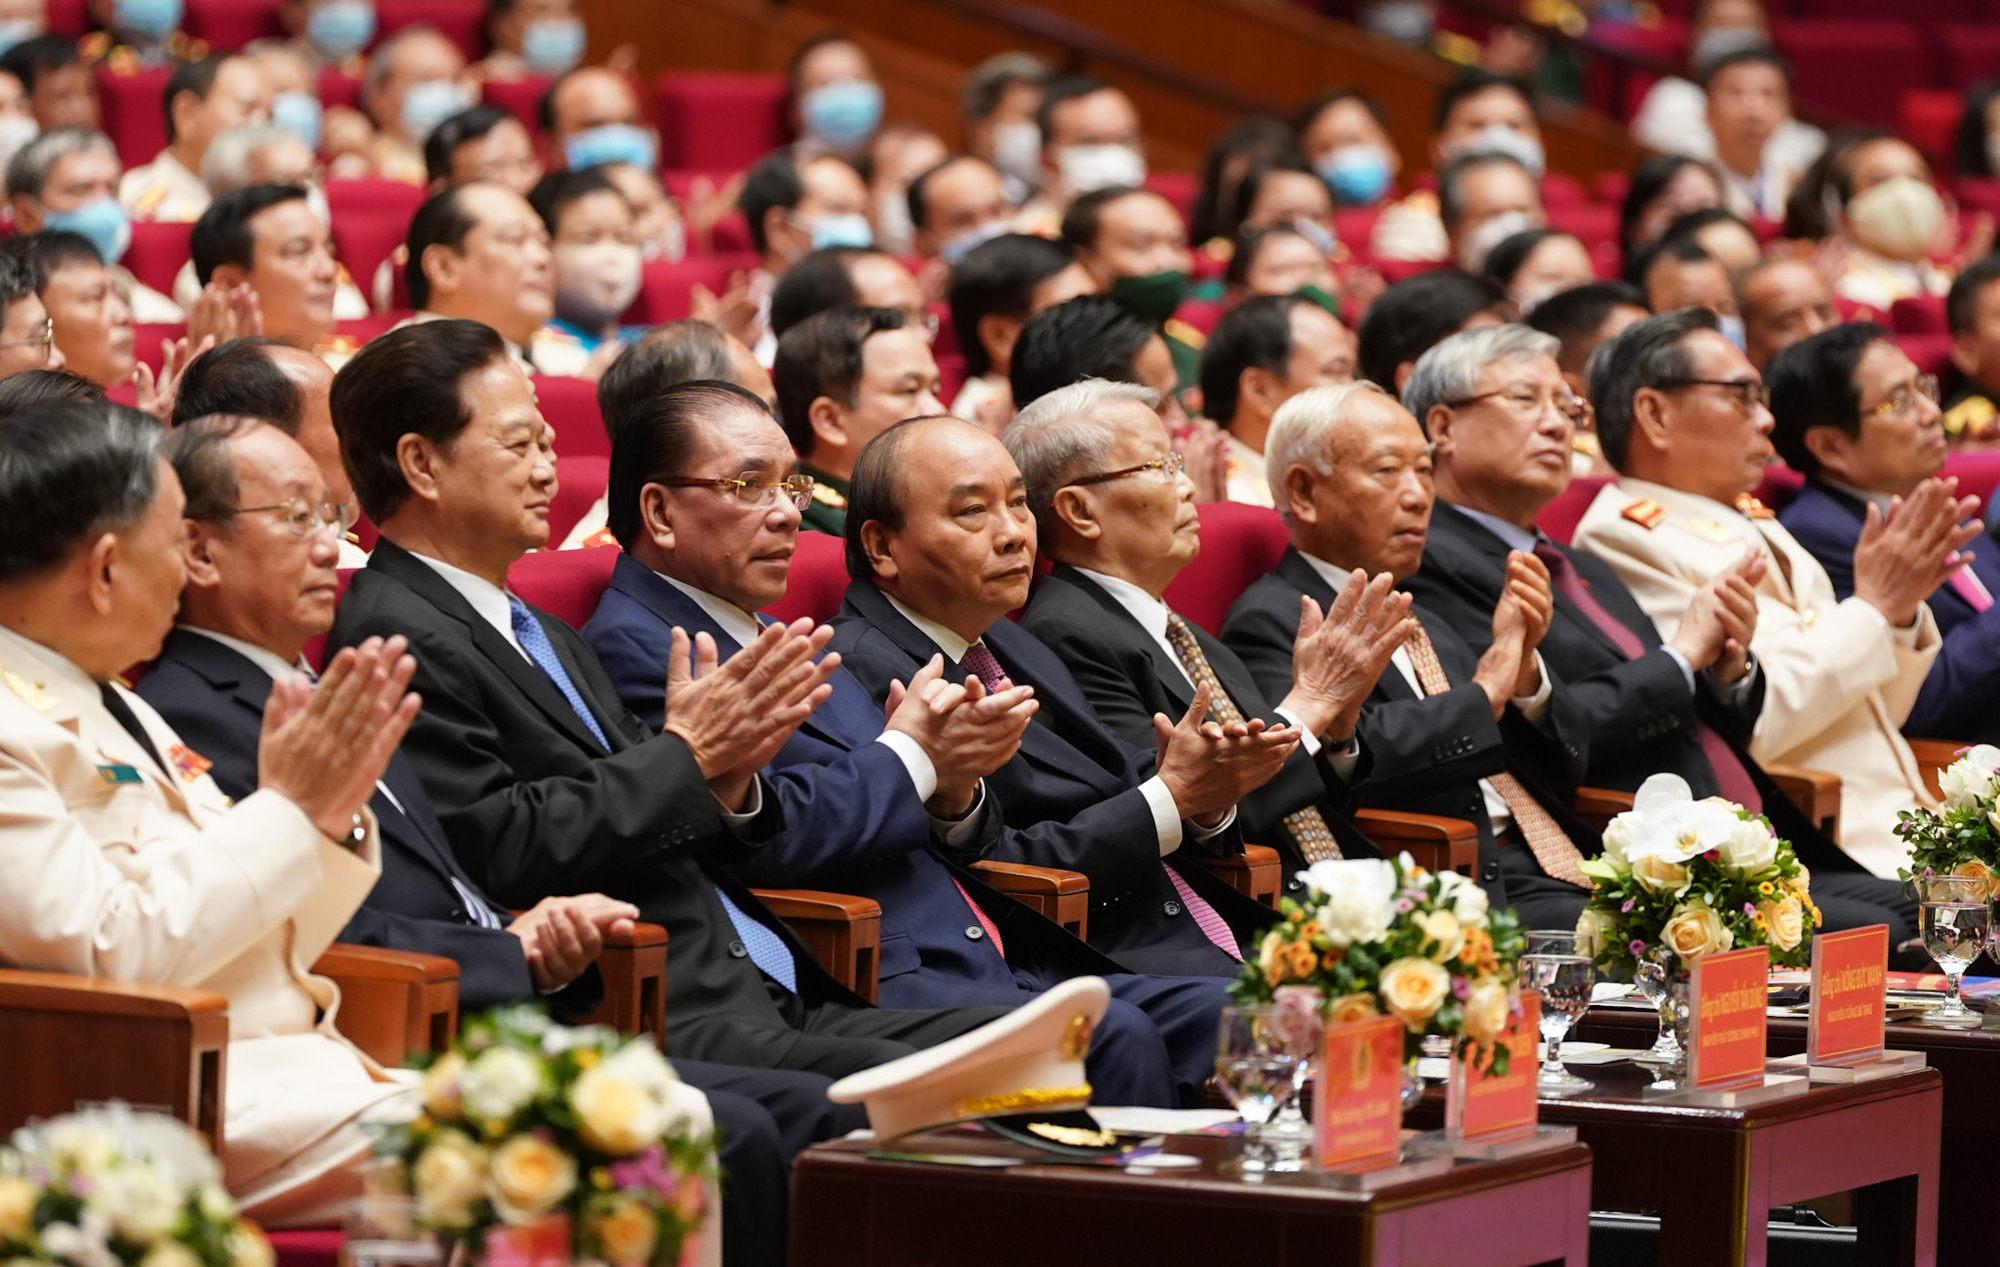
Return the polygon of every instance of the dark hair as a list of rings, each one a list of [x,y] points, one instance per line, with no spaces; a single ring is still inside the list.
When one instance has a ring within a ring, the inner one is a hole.
[[[1504,287],[1511,284],[1519,271],[1542,243],[1553,237],[1576,237],[1567,231],[1546,227],[1537,227],[1522,230],[1502,240],[1489,251],[1483,270],[1483,275]]]
[[[986,167],[998,177],[1000,173],[996,165],[979,155],[960,152],[951,154],[916,177],[907,188],[906,201],[912,225],[919,229],[925,229],[929,209],[925,191],[926,185],[932,177],[949,168],[964,163],[969,163]]]
[[[1009,379],[1016,407],[1023,407],[1048,392],[1080,380],[1095,377],[1130,383],[1139,382],[1134,363],[1155,333],[1154,327],[1119,301],[1107,295],[1084,295],[1047,309],[1027,321],[1012,352]]]
[[[1700,72],[1699,84],[1705,94],[1709,92],[1717,76],[1730,69],[1748,65],[1764,65],[1776,69],[1783,77],[1788,93],[1792,91],[1794,82],[1793,71],[1787,59],[1769,47],[1761,46],[1736,50],[1716,59]]]
[[[1650,317],[1637,323],[1599,347],[1588,365],[1589,396],[1595,410],[1596,428],[1604,455],[1613,467],[1624,471],[1634,417],[1633,399],[1638,389],[1668,389],[1684,384],[1694,373],[1683,343],[1694,331],[1719,329],[1718,317],[1706,308],[1686,308]]]
[[[1636,242],[1634,237],[1640,220],[1684,168],[1691,166],[1700,167],[1714,176],[1713,168],[1699,160],[1678,155],[1652,155],[1641,161],[1632,174],[1631,181],[1621,207],[1619,235],[1621,249],[1628,257],[1635,249],[1652,244]],[[1720,179],[1714,178],[1719,191],[1723,187]]]
[[[36,275],[38,289],[46,286],[51,276],[66,267],[77,264],[90,264],[103,268],[105,260],[93,242],[75,231],[57,229],[44,229],[19,240]]]
[[[1226,265],[1223,279],[1226,286],[1242,286],[1247,284],[1248,275],[1257,255],[1265,244],[1278,237],[1287,235],[1310,241],[1291,224],[1277,224],[1238,235],[1234,242],[1234,248]]]
[[[192,360],[184,371],[175,400],[174,425],[207,415],[220,414],[257,418],[296,438],[304,417],[306,402],[304,391],[270,355],[270,349],[293,346],[286,340],[271,336],[254,336],[225,341]]]
[[[105,531],[121,531],[136,522],[152,504],[159,488],[157,460],[164,432],[157,420],[136,410],[107,402],[38,404],[0,416],[0,520],[9,526],[0,536],[0,584],[43,572],[61,562],[76,546]]]
[[[1035,288],[1067,267],[1072,258],[1065,249],[1039,236],[1011,233],[994,238],[969,251],[952,271],[947,295],[954,334],[969,377],[984,375],[992,370],[992,358],[979,336],[979,322],[988,314],[1027,320]]]
[[[56,402],[94,403],[106,400],[104,389],[88,379],[66,371],[33,369],[0,378],[0,419],[41,404]]]
[[[1891,137],[1890,133],[1875,127],[1856,127],[1836,131],[1829,138],[1825,147],[1800,176],[1786,200],[1783,236],[1794,239],[1817,241],[1831,234],[1835,227],[1829,216],[1828,199],[1845,204],[1850,178],[1845,168],[1854,151],[1864,144]]]
[[[787,83],[785,104],[788,110],[796,104],[798,76],[807,58],[821,48],[836,44],[850,44],[861,47],[858,41],[846,30],[839,28],[831,28],[808,38],[798,46],[788,60],[783,73]]]
[[[1463,101],[1497,87],[1517,94],[1532,115],[1539,118],[1531,86],[1521,78],[1491,71],[1476,66],[1467,68],[1440,90],[1434,106],[1433,132],[1443,132],[1450,116]]]
[[[43,34],[17,43],[0,56],[0,70],[11,74],[20,81],[26,94],[32,96],[40,78],[47,73],[80,64],[81,58],[77,42],[69,37],[52,34]]]
[[[1228,209],[1227,231],[1235,231],[1247,221],[1266,182],[1274,172],[1300,173],[1318,182],[1319,178],[1302,156],[1289,151],[1263,160],[1253,161],[1235,187],[1235,195]]]
[[[220,69],[225,62],[238,55],[234,53],[218,53],[193,61],[177,63],[168,79],[162,97],[162,107],[169,143],[178,139],[173,114],[174,101],[184,92],[193,92],[199,100],[205,102],[211,93]]]
[[[1966,266],[1953,282],[1946,300],[1946,311],[1949,331],[1954,335],[1969,334],[1975,329],[1980,295],[1989,284],[2000,279],[2000,254],[1990,254]]]
[[[1660,240],[1695,241],[1701,231],[1713,225],[1726,223],[1736,225],[1754,237],[1756,232],[1743,218],[1722,207],[1698,209],[1685,213],[1669,223]]]
[[[1580,371],[1584,368],[1571,353],[1592,339],[1614,310],[1622,306],[1648,309],[1645,295],[1636,287],[1622,281],[1601,281],[1584,284],[1558,293],[1546,299],[1524,318],[1524,325],[1555,337],[1563,344],[1556,358],[1562,369]]]
[[[1245,159],[1253,166],[1259,161],[1285,153],[1293,147],[1292,131],[1281,121],[1269,115],[1253,115],[1238,121],[1215,138],[1205,155],[1198,195],[1191,209],[1191,234],[1198,243],[1233,234],[1236,227],[1229,215],[1237,200],[1238,186],[1224,188],[1225,170],[1233,159]]]
[[[791,328],[810,316],[836,308],[854,306],[859,303],[859,295],[849,272],[852,261],[862,256],[882,253],[872,248],[850,247],[826,247],[814,251],[801,258],[788,269],[773,290],[770,303],[769,326],[773,337],[780,338]]]
[[[903,329],[906,316],[898,309],[842,306],[807,317],[779,338],[772,373],[779,402],[778,417],[800,458],[809,458],[817,440],[809,416],[812,403],[821,396],[830,397],[850,407],[856,403],[856,392],[864,367],[864,345],[869,337],[885,331]]]
[[[623,548],[630,550],[641,534],[640,496],[646,483],[683,476],[700,426],[731,408],[749,409],[768,418],[771,410],[761,398],[728,381],[705,379],[674,384],[636,399],[630,412],[621,417],[614,430],[607,489],[607,528]]]
[[[996,112],[1008,88],[1015,84],[1025,84],[1038,88],[1047,84],[1054,76],[1054,69],[1035,55],[1022,53],[1000,53],[986,59],[971,69],[961,87],[959,106],[962,119],[974,122],[985,121]]]
[[[462,194],[464,186],[449,186],[427,199],[418,209],[411,221],[406,238],[407,258],[404,265],[406,287],[413,308],[420,310],[428,307],[431,295],[431,284],[423,268],[423,257],[429,247],[436,245],[461,254],[468,236],[478,223],[463,206]]]
[[[432,182],[452,183],[453,156],[460,146],[481,139],[514,115],[499,106],[483,103],[468,108],[448,117],[434,128],[424,140],[423,149],[428,179]]]
[[[737,205],[745,219],[753,245],[760,254],[768,250],[764,221],[769,208],[795,209],[804,198],[803,181],[798,162],[790,150],[780,150],[761,159],[750,169],[738,194]]]
[[[552,236],[556,234],[561,216],[570,205],[586,197],[607,192],[616,195],[622,203],[625,199],[624,193],[606,173],[603,164],[579,170],[562,169],[546,174],[529,193],[527,199]]]
[[[229,442],[263,424],[261,420],[240,415],[210,414],[196,416],[177,424],[164,440],[163,453],[175,470],[186,499],[183,517],[227,526],[224,531],[233,531],[235,510],[240,490]]]
[[[1292,350],[1290,315],[1294,306],[1308,301],[1296,296],[1258,296],[1246,300],[1220,320],[1210,334],[1201,355],[1199,375],[1205,415],[1226,427],[1238,409],[1241,374],[1252,366],[1283,375]]]
[[[636,415],[646,399],[679,384],[699,380],[732,381],[734,372],[726,336],[721,329],[708,321],[690,318],[659,325],[622,351],[602,375],[596,389],[602,423],[614,446],[623,420]]]
[[[1495,282],[1452,267],[1419,274],[1389,286],[1369,307],[1358,330],[1358,364],[1361,375],[1395,396],[1395,376],[1398,366],[1412,362],[1481,312],[1507,313],[1508,305],[1504,291]]]
[[[1763,370],[1775,424],[1770,439],[1781,459],[1808,478],[1818,473],[1820,465],[1806,444],[1807,433],[1816,426],[1833,426],[1852,438],[1860,436],[1860,390],[1855,378],[1859,362],[1871,343],[1892,341],[1890,331],[1872,321],[1839,324],[1789,346],[1774,355]]]
[[[1477,169],[1499,165],[1510,166],[1519,171],[1531,186],[1536,186],[1535,178],[1519,160],[1510,155],[1494,151],[1465,154],[1446,163],[1439,171],[1437,192],[1440,221],[1449,232],[1460,222],[1464,213],[1464,199],[1463,182],[1469,173]]]
[[[1311,98],[1294,113],[1292,125],[1295,140],[1302,139],[1303,135],[1319,117],[1332,107],[1346,101],[1355,101],[1362,105],[1386,133],[1389,129],[1389,119],[1385,109],[1377,99],[1353,86],[1343,86],[1327,90]]]
[[[417,434],[447,451],[474,418],[459,389],[463,377],[509,358],[505,342],[491,327],[465,319],[440,319],[394,329],[370,341],[337,373],[329,395],[332,421],[338,435],[343,464],[364,513],[379,525],[401,506],[411,493],[399,465],[397,447],[404,434]]]
[[[1953,169],[1958,176],[1989,177],[1997,174],[1987,151],[1987,113],[1993,101],[2000,96],[2000,80],[1988,80],[1979,82],[1967,89],[1960,119],[1955,130],[1953,153]]]
[[[31,261],[25,253],[20,251],[0,251],[0,321],[4,321],[5,311],[19,301],[37,293],[39,279]]]
[[[1054,136],[1052,122],[1056,108],[1070,101],[1111,89],[1112,85],[1093,77],[1078,75],[1068,75],[1053,80],[1045,86],[1036,113],[1035,120],[1045,145],[1049,144]]]
[[[1075,199],[1061,220],[1059,241],[1073,250],[1094,249],[1100,232],[1104,211],[1111,203],[1135,196],[1162,198],[1159,194],[1142,186],[1115,186],[1089,192]]]
[[[307,199],[306,190],[302,186],[263,184],[233,190],[214,199],[195,223],[190,234],[190,254],[197,279],[205,287],[218,266],[231,263],[246,270],[253,268],[255,240],[249,223],[259,212],[288,201]]]
[[[900,498],[903,448],[912,436],[917,424],[935,421],[935,416],[901,420],[867,441],[858,452],[848,483],[844,559],[851,579],[872,579],[874,572],[866,553],[861,529],[867,522],[878,522],[893,531],[903,528],[905,520]]]
[[[1654,266],[1662,260],[1670,260],[1680,264],[1699,264],[1714,259],[1693,237],[1681,238],[1666,237],[1627,261],[1625,280],[1647,292],[1650,301],[1647,279]]]

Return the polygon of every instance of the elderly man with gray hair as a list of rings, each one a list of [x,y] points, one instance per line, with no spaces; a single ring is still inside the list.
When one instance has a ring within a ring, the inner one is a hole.
[[[131,308],[133,321],[143,324],[171,324],[186,320],[181,306],[140,282],[119,263],[131,244],[131,221],[116,197],[122,168],[115,146],[103,133],[79,128],[58,128],[43,134],[16,152],[6,167],[6,194],[17,234],[32,234],[47,229],[70,230],[89,240],[113,275],[114,283]]]
[[[1587,725],[1535,650],[1550,624],[1548,576],[1533,556],[1511,551],[1503,562],[1504,583],[1476,652],[1445,617],[1416,601],[1407,637],[1363,705],[1357,735],[1368,766],[1356,774],[1353,796],[1357,803],[1469,820],[1480,832],[1478,879],[1496,905],[1513,906],[1528,928],[1572,928],[1588,885],[1577,865],[1600,848],[1599,837],[1568,808],[1590,748]],[[1292,690],[1302,597],[1330,606],[1352,583],[1352,569],[1389,573],[1400,586],[1419,571],[1433,506],[1433,447],[1417,422],[1396,400],[1371,382],[1310,389],[1280,407],[1266,442],[1267,475],[1293,542],[1273,571],[1253,584],[1231,609],[1222,639],[1243,658],[1268,697]]]
[[[1221,724],[1248,718],[1299,728],[1302,740],[1275,777],[1237,802],[1244,839],[1277,849],[1285,863],[1286,893],[1299,894],[1298,872],[1321,860],[1377,852],[1339,811],[1361,755],[1353,737],[1362,702],[1403,638],[1408,599],[1390,592],[1391,577],[1354,574],[1325,617],[1312,598],[1303,599],[1294,656],[1298,678],[1274,709],[1235,653],[1166,606],[1164,590],[1201,548],[1193,487],[1154,407],[1159,397],[1145,386],[1090,379],[1048,393],[1019,413],[1001,438],[1023,474],[1042,552],[1054,562],[1053,572],[1038,583],[1019,623],[1059,655],[1104,723],[1136,746],[1155,738],[1153,715],[1183,715],[1202,683],[1211,691],[1209,718]]]

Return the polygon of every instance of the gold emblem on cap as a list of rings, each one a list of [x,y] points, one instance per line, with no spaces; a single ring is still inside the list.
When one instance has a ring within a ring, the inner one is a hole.
[[[1090,1083],[1063,1088],[1036,1088],[988,1096],[970,1097],[953,1102],[949,1114],[954,1118],[977,1118],[1064,1106],[1080,1107],[1088,1103],[1091,1092]]]
[[[1116,1143],[1116,1133],[1102,1129],[1092,1129],[1039,1122],[1027,1124],[1026,1130],[1056,1143],[1077,1147],[1109,1147]]]
[[[1078,1013],[1071,1020],[1057,1046],[1058,1055],[1067,1060],[1082,1060],[1088,1051],[1092,1034],[1092,1023],[1086,1014]]]

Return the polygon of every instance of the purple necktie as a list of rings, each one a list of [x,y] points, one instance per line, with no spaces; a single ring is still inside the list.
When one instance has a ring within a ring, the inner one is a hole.
[[[980,641],[969,645],[960,658],[961,666],[976,675],[990,692],[998,692],[1011,689],[1012,683],[991,651]]]

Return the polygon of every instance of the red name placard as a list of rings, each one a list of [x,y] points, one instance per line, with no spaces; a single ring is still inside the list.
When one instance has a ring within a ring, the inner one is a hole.
[[[1400,1154],[1401,1103],[1404,1025],[1395,1016],[1383,1016],[1353,1023],[1329,1025],[1326,1030],[1321,1071],[1315,1095],[1315,1121],[1318,1163],[1324,1170],[1371,1162],[1394,1161]]]
[[[1862,1063],[1880,1056],[1885,1047],[1887,925],[1877,925],[1814,936],[1812,948],[1807,1060],[1810,1065],[1837,1065]]]
[[[1540,996],[1534,991],[1521,993],[1521,1013],[1513,1017],[1498,1041],[1510,1050],[1508,1069],[1504,1075],[1488,1075],[1491,1058],[1477,1055],[1468,1060],[1453,1059],[1447,1094],[1447,1128],[1468,1139],[1512,1134],[1535,1126],[1537,1119],[1537,1081]]]
[[[1768,947],[1758,946],[1732,952],[1708,955],[1693,961],[1690,972],[1690,1014],[1688,1052],[1688,1086],[1696,1088],[1728,1086],[1761,1078],[1764,1072],[1767,1014]]]

